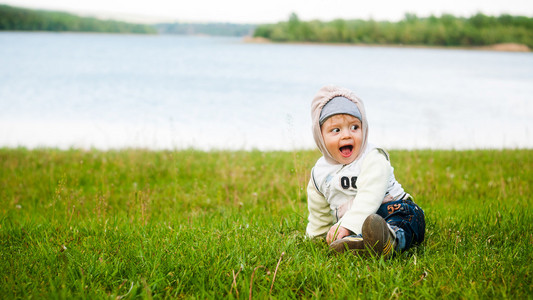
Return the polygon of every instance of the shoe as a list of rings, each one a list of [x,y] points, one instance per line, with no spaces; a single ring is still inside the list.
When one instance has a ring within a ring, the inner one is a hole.
[[[395,248],[396,242],[395,234],[390,228],[384,219],[380,216],[376,214],[371,214],[373,215],[368,216],[364,222],[362,228],[362,233],[364,240],[363,240],[365,247],[375,254],[379,255],[383,255],[384,257],[388,257],[392,256]]]
[[[332,242],[328,248],[338,254],[342,253],[346,251],[351,251],[355,255],[360,255],[366,252],[364,243],[362,237],[358,236],[347,236]]]

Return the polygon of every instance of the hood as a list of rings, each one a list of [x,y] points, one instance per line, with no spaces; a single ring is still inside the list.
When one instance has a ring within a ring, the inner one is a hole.
[[[312,102],[311,107],[312,129],[315,142],[317,146],[322,153],[327,162],[333,164],[339,164],[333,158],[326,148],[321,132],[319,121],[321,111],[325,104],[333,98],[339,96],[347,98],[356,104],[362,116],[362,130],[363,138],[361,147],[356,159],[358,159],[365,150],[367,145],[368,129],[368,124],[363,102],[351,91],[345,88],[332,85],[328,85],[321,88],[315,96]]]

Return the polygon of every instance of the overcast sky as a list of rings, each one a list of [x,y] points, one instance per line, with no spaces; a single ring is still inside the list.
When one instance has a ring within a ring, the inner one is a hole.
[[[406,12],[414,13],[422,17],[433,14],[439,16],[444,13],[468,17],[478,12],[490,15],[499,15],[503,13],[533,17],[533,0],[374,0],[272,0],[264,1],[242,0],[152,0],[148,1],[136,0],[0,0],[1,4],[31,8],[66,11],[82,15],[94,16],[140,22],[221,22],[244,23],[273,23],[287,20],[290,13],[294,12],[303,20],[319,19],[325,21],[337,18],[352,19],[368,19],[397,21],[403,17]]]

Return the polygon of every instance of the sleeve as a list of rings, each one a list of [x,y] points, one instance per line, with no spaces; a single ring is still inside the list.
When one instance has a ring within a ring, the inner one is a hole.
[[[307,227],[306,230],[306,235],[311,238],[319,236],[324,235],[328,232],[329,228],[334,224],[334,219],[330,212],[330,208],[328,203],[325,198],[316,188],[314,183],[313,178],[311,178],[307,188],[307,197],[309,214]]]
[[[385,154],[376,148],[366,156],[362,164],[360,173],[357,182],[357,193],[352,206],[339,221],[340,225],[357,234],[362,233],[362,224],[368,216],[376,212],[383,201],[387,190],[388,182],[391,172],[391,166]]]

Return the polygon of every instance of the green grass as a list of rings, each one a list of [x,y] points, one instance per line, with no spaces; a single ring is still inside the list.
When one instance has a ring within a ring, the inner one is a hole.
[[[533,150],[425,151],[390,151],[396,177],[426,212],[426,242],[390,260],[361,258],[348,255],[332,256],[323,241],[304,239],[307,214],[305,190],[311,168],[320,154],[315,151],[285,152],[222,152],[123,150],[119,151],[43,150],[8,149],[0,149],[0,294],[4,298],[95,298],[118,299],[149,298],[249,298],[251,291],[255,298],[500,298],[532,299],[533,227],[532,191],[533,173]]]

